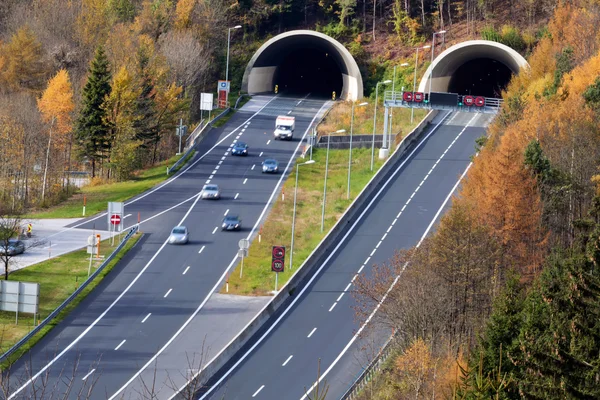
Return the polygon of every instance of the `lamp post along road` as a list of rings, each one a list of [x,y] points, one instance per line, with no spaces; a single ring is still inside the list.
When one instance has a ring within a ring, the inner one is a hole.
[[[315,162],[314,160],[310,160],[303,163],[296,165],[296,178],[294,195],[293,216],[292,224],[291,245],[290,259],[289,268],[293,270],[293,265],[294,243],[295,228],[296,208],[297,195],[298,179],[298,171],[300,166],[305,165],[314,164]]]
[[[347,194],[347,199],[350,199],[351,172],[352,154],[353,126],[354,114],[355,102],[352,102],[351,122],[350,133],[349,154],[348,171]],[[357,105],[360,107],[365,106],[369,104],[368,102],[364,102]]]
[[[374,110],[373,125],[372,147],[371,162],[371,171],[373,171],[374,165],[374,154],[375,144],[376,122],[376,117],[378,98],[378,89],[380,84],[388,84],[392,82],[391,80],[387,80],[382,82],[378,82],[376,85],[376,98]]]
[[[416,90],[416,81],[418,66],[418,57],[419,49],[428,49],[432,46],[427,45],[422,47],[417,47],[416,51],[415,62],[414,76],[413,83],[413,90],[411,91],[415,92]],[[414,105],[411,105],[411,119],[410,121],[412,125],[414,118]]]
[[[229,58],[230,50],[230,44],[231,30],[238,29],[239,29],[243,26],[240,25],[236,25],[235,27],[228,28],[227,52],[226,61],[226,75],[225,80],[227,85],[229,86],[227,91],[226,92],[226,103],[228,106],[228,96],[230,87],[228,77]]]
[[[328,163],[330,143],[330,138],[331,134],[336,133],[345,133],[346,131],[347,130],[343,129],[327,134],[328,139],[327,143],[326,164],[324,184],[324,191],[322,207],[321,230],[322,233],[324,230],[324,220],[326,200],[327,181],[328,173]]]
[[[431,90],[432,84],[433,74],[433,70],[432,66],[434,57],[435,41],[436,34],[437,35],[442,35],[446,33],[448,31],[444,30],[437,32],[433,33],[433,36],[431,50],[432,48],[431,55],[431,60],[430,69],[431,67],[429,82],[429,103],[430,101]]]

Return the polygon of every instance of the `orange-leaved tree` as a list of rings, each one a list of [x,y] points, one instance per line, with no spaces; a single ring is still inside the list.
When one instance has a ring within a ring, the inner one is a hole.
[[[49,80],[48,85],[38,102],[38,107],[42,115],[43,120],[49,124],[48,135],[48,141],[42,186],[42,203],[45,199],[45,195],[47,175],[52,139],[53,129],[56,133],[55,143],[57,148],[64,149],[66,144],[72,142],[66,138],[72,131],[72,114],[74,109],[73,94],[68,72],[62,68],[54,77]]]

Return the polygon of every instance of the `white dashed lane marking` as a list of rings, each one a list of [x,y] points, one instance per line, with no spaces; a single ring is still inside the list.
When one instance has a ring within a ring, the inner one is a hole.
[[[117,350],[126,342],[125,338],[114,350],[116,351]]]

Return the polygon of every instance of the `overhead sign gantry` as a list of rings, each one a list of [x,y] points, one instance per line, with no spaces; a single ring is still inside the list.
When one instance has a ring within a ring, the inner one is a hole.
[[[502,106],[502,99],[483,97],[484,96],[462,95],[454,93],[430,92],[432,93],[397,91],[386,91],[384,99],[384,107],[398,107],[409,108],[430,109],[476,113],[497,114]]]

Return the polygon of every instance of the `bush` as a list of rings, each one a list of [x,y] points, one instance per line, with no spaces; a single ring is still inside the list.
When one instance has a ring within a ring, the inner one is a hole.
[[[494,27],[489,26],[482,29],[481,34],[483,40],[487,40],[491,41],[502,42],[502,38],[500,34]]]
[[[502,35],[501,42],[519,52],[523,52],[527,46],[523,37],[518,30],[514,27],[506,25],[502,29]]]

